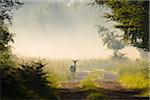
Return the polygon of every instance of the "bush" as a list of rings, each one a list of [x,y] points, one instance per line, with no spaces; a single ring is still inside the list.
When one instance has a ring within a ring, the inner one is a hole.
[[[125,62],[121,64],[118,64],[116,67],[118,71],[119,77],[118,81],[122,84],[121,85],[128,89],[133,89],[142,90],[144,93],[145,94],[149,95],[149,79],[150,81],[149,76],[149,61],[147,60],[139,60],[135,61],[131,61]]]
[[[4,99],[9,99],[24,98],[28,98],[26,94],[27,92],[27,88],[24,86],[23,81],[23,80],[20,76],[17,69],[11,67],[5,66],[6,67],[2,66],[4,67],[0,67],[1,77],[1,98]]]
[[[131,74],[129,75],[124,75],[120,77],[119,82],[125,87],[129,89],[147,89],[149,86],[149,80],[145,78],[143,77],[145,76],[138,74],[140,75],[136,74]]]
[[[53,98],[53,99],[55,98],[54,93],[55,95],[55,89],[51,87],[50,88],[50,84],[53,82],[47,80],[47,73],[43,71],[44,66],[43,64],[39,62],[35,63],[36,62],[31,62],[31,63],[24,65],[22,65],[22,69],[20,69],[21,74],[20,72],[21,77],[25,80],[24,83],[27,87],[34,91],[36,94],[42,98]]]
[[[47,80],[47,74],[43,69],[44,65],[40,62],[31,62],[27,64],[22,64],[19,68],[12,66],[0,66],[1,76],[1,98],[4,99],[51,99],[53,100],[58,99],[56,95],[57,91],[52,87],[50,86],[51,82]]]
[[[81,80],[80,84],[82,88],[89,89],[94,89],[98,86],[97,85],[92,78],[88,77],[86,78],[82,80]]]
[[[87,89],[94,89],[98,87],[98,85],[95,81],[101,76],[101,72],[98,71],[98,72],[95,71],[93,72],[87,76],[82,80],[80,82],[81,87]]]

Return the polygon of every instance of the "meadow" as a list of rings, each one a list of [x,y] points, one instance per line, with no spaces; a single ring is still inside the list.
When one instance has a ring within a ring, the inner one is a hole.
[[[86,76],[82,78],[77,81],[80,81],[80,86],[83,88],[90,89],[97,88],[100,86],[95,82],[98,80],[106,80],[109,82],[113,81],[117,81],[123,87],[128,90],[132,90],[143,91],[138,95],[144,96],[148,96],[150,95],[149,90],[149,61],[148,59],[144,59],[130,60],[129,59],[122,61],[118,60],[105,59],[107,60],[97,59],[81,59],[77,64],[77,70],[76,74],[82,72],[84,73],[82,75],[86,74],[84,75]],[[61,60],[47,60],[43,61],[45,64],[45,71],[49,72],[48,73],[48,80],[50,80],[55,88],[61,88],[61,83],[74,81],[78,78],[77,76],[73,76],[69,69],[70,65],[72,64],[72,60],[67,59],[63,59]],[[116,79],[112,79],[111,81],[111,77],[107,80],[105,76],[105,73],[111,73],[116,76]]]
[[[125,89],[131,91],[139,91],[141,92],[135,95],[138,96],[146,97],[150,95],[149,90],[149,60],[147,59],[143,59],[131,60],[127,59],[122,61],[123,60],[105,59],[107,60],[97,59],[79,59],[77,63],[77,71],[74,73],[71,72],[69,68],[72,63],[72,59],[63,59],[59,60],[55,59],[51,60],[49,59],[35,58],[17,58],[16,56],[9,59],[9,63],[5,64],[1,63],[1,69],[2,91],[3,91],[2,98],[6,99],[7,98],[36,98],[47,99],[45,98],[60,99],[60,94],[63,94],[58,90],[63,89],[63,84],[72,84],[80,88],[81,89],[88,91],[97,91],[98,89],[98,92],[89,92],[86,98],[90,98],[94,100],[96,100],[93,98],[103,98],[108,97],[108,95],[104,95],[102,91],[99,91],[99,88],[104,87],[102,85],[108,84],[110,84],[111,88],[118,89],[116,88],[115,87],[116,83],[118,84]],[[100,82],[105,82],[101,85]],[[66,87],[72,89],[70,88],[72,87],[68,86]],[[6,93],[10,93],[9,95]]]

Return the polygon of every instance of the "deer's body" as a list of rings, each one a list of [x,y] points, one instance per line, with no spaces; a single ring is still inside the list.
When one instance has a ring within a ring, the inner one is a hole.
[[[76,72],[76,64],[77,60],[73,60],[73,63],[70,67],[70,71],[72,72]]]

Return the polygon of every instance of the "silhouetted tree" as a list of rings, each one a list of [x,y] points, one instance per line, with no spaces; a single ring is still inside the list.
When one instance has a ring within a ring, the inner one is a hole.
[[[41,98],[52,99],[57,99],[56,95],[54,94],[56,94],[55,91],[56,93],[55,89],[50,86],[51,82],[50,83],[47,79],[47,74],[48,73],[44,72],[44,65],[41,63],[39,62],[35,63],[34,62],[24,65],[22,65],[22,68],[20,70],[21,77],[25,80],[24,82],[25,86],[29,88],[30,89]]]
[[[111,13],[107,13],[105,14],[105,18],[110,19],[110,20],[118,22],[118,24],[114,26],[124,31],[123,39],[126,41],[130,42],[132,45],[143,49],[147,51],[149,51],[149,0],[94,0],[96,1],[90,4],[97,5],[101,6],[104,5],[110,8],[111,8]]]
[[[39,98],[44,99],[57,100],[58,98],[56,89],[50,86],[51,82],[47,80],[47,74],[44,70],[44,65],[40,62],[32,62],[28,64],[24,64],[19,67],[20,68],[9,66],[1,67],[0,70],[1,74],[0,78],[1,82],[1,99],[41,99]]]

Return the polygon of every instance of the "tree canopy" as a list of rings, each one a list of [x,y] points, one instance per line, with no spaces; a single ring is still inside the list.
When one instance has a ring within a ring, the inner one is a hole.
[[[0,0],[0,20],[4,22],[9,21],[11,24],[11,20],[13,19],[12,13],[13,15],[12,11],[15,9],[17,9],[23,5],[25,3],[22,3],[18,0]]]
[[[10,58],[11,58],[12,54],[11,55],[11,50],[10,46],[11,47],[10,43],[15,41],[13,39],[13,34],[9,32],[9,27],[8,29],[9,25],[13,24],[12,23],[13,15],[12,11],[18,8],[22,5],[24,4],[22,3],[17,0],[0,0],[0,64],[3,65],[8,64],[12,64],[9,62],[12,62]]]
[[[22,3],[21,3],[17,0],[0,0],[0,64],[6,64],[10,63],[10,59],[11,51],[10,46],[11,48],[10,42],[13,42],[13,34],[9,32],[9,28],[8,30],[9,25],[13,24],[12,23],[13,16],[11,15],[13,15],[12,11],[15,9],[16,9],[22,5],[24,4]]]
[[[101,5],[99,6],[105,5],[110,8],[111,8],[111,13],[107,13],[105,14],[105,18],[110,19],[112,21],[116,21],[118,24],[114,26],[124,31],[123,39],[127,42],[128,42],[132,45],[143,49],[146,51],[149,51],[149,1],[147,0],[142,1],[140,0],[135,0],[137,1],[131,0],[94,0],[96,1],[92,4]]]
[[[2,51],[8,49],[9,45],[9,42],[13,42],[13,35],[9,32],[8,25],[11,24],[12,24],[12,20],[13,18],[12,13],[13,15],[12,11],[15,9],[16,9],[22,5],[24,4],[22,3],[21,3],[17,0],[0,0],[0,51]]]

